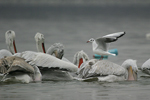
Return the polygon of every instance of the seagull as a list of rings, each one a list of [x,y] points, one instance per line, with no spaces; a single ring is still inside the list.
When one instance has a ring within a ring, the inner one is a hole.
[[[125,36],[125,32],[116,32],[118,33],[114,33],[103,36],[104,37],[100,37],[96,39],[94,39],[92,38],[87,41],[88,42],[86,43],[91,42],[93,47],[93,51],[95,54],[102,55],[102,56],[105,55],[109,55],[116,56],[116,54],[109,53],[108,50],[110,43],[113,42],[117,41],[117,39],[123,36],[124,34]]]

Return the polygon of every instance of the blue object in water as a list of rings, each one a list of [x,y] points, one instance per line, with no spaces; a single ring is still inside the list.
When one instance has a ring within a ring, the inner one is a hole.
[[[108,52],[118,55],[118,50],[116,49],[110,49],[112,50],[108,50]]]
[[[110,49],[108,52],[118,55],[118,50],[116,49]],[[93,57],[97,59],[99,59],[103,56],[95,54],[94,54]],[[104,54],[103,59],[107,59],[108,57],[109,56],[105,55]]]

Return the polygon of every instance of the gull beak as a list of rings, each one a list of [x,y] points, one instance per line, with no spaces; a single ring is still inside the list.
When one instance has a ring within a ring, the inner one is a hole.
[[[85,42],[87,43],[91,42],[89,41]]]
[[[128,80],[133,81],[133,80],[137,80],[137,73],[133,71],[131,65],[128,69]]]

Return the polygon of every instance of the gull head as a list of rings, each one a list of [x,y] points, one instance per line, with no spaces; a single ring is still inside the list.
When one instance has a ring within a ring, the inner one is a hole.
[[[87,43],[90,42],[91,42],[91,43],[95,41],[95,40],[96,39],[92,38],[88,40]]]

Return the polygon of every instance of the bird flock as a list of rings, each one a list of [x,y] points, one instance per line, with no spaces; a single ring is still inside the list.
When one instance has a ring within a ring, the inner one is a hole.
[[[93,81],[93,80],[109,82],[120,81],[134,81],[138,80],[137,73],[138,75],[139,68],[137,67],[136,60],[130,59],[125,60],[122,64],[123,65],[119,65],[108,60],[103,60],[103,56],[108,55],[116,56],[116,55],[109,52],[108,53],[110,43],[113,42],[117,41],[118,39],[126,34],[125,32],[119,32],[110,34],[100,37],[96,39],[92,38],[87,41],[87,43],[91,42],[92,44],[92,49],[95,55],[96,54],[101,55],[101,59],[98,59],[100,60],[94,58],[90,59],[86,53],[82,50],[79,51],[75,53],[73,60],[73,62],[69,61],[67,58],[63,57],[64,55],[64,48],[63,44],[59,43],[55,43],[52,45],[46,50],[45,51],[44,39],[44,35],[41,33],[36,33],[35,36],[35,40],[36,44],[37,52],[33,51],[29,51],[17,52],[15,41],[15,32],[11,30],[8,30],[5,34],[6,45],[7,45],[8,50],[6,49],[1,49],[0,52],[0,82],[19,82],[24,83],[37,82],[45,80],[68,80],[89,81]],[[150,75],[150,60],[149,58],[140,68],[140,70],[144,73]]]

